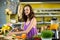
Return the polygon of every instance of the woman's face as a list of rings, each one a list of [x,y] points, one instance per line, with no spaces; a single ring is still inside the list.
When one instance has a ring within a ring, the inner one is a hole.
[[[25,15],[28,16],[30,12],[30,7],[28,6],[27,5],[24,9]]]

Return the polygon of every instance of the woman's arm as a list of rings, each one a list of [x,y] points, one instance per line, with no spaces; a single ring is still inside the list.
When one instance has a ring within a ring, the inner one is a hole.
[[[24,31],[18,32],[12,32],[12,34],[17,34],[26,33],[27,34],[35,25],[36,27],[36,23],[37,23],[35,18],[33,18],[30,23],[29,27]]]
[[[10,32],[6,35],[8,36],[14,34],[20,34],[22,32],[16,32],[8,31]],[[24,30],[24,26],[25,22],[24,21],[22,25],[21,28],[22,26],[21,30]],[[15,29],[14,27],[13,31]]]

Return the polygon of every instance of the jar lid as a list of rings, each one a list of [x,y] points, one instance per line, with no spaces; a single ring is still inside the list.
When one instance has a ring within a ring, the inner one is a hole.
[[[57,18],[56,17],[52,17],[52,20],[57,20]]]

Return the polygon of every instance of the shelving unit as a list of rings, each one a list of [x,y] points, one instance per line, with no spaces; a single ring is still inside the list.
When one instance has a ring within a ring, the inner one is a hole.
[[[17,23],[18,21],[18,15],[16,14],[8,14],[10,15],[6,14],[6,23],[12,22],[10,21],[12,20],[16,20]]]
[[[60,25],[60,11],[59,13],[60,9],[53,9],[55,10],[51,9],[47,9],[48,10],[44,9],[43,10],[43,11],[38,9],[38,10],[33,11],[37,14],[35,16],[40,18],[43,19],[39,21],[43,21],[38,23],[38,25],[39,23],[38,28],[43,26],[40,24],[46,25],[47,26],[51,24],[51,18],[53,17],[57,17],[59,25]],[[59,39],[59,35],[58,32],[60,31],[56,30],[57,31],[53,34],[56,35],[52,38],[55,39]],[[50,10],[50,12],[48,11]],[[51,10],[52,10],[52,11],[51,12]]]
[[[39,28],[43,26],[47,26],[51,24],[51,18],[53,17],[57,17],[57,18],[60,26],[60,5],[59,7],[60,3],[60,2],[20,2],[21,4],[20,5],[24,6],[26,4],[30,4],[32,7],[36,17],[37,21],[37,28]],[[20,24],[23,24],[21,21]]]
[[[20,2],[23,7],[25,4],[30,4],[32,7],[35,14],[37,21],[37,25],[38,23],[37,27],[41,27],[41,24],[46,25],[46,26],[50,24],[51,22],[51,18],[53,17],[57,17],[59,22],[60,22],[60,5],[59,7],[60,3],[60,2]]]
[[[43,21],[40,23],[39,24],[43,23],[48,24],[52,23],[50,22],[52,17],[58,17],[56,18],[60,19],[60,9],[58,8],[48,8],[40,9],[36,8],[38,9],[34,9],[35,15],[38,19],[38,16],[40,19],[40,21]],[[50,11],[50,12],[49,13],[49,11]],[[60,21],[59,20],[59,22],[60,22]],[[39,20],[38,20],[38,21],[39,21]]]

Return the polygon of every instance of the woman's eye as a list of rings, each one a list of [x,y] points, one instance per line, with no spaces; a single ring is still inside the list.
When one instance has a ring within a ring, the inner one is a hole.
[[[26,9],[27,11],[29,10],[27,9]]]
[[[26,11],[30,11],[27,9],[23,10]]]

